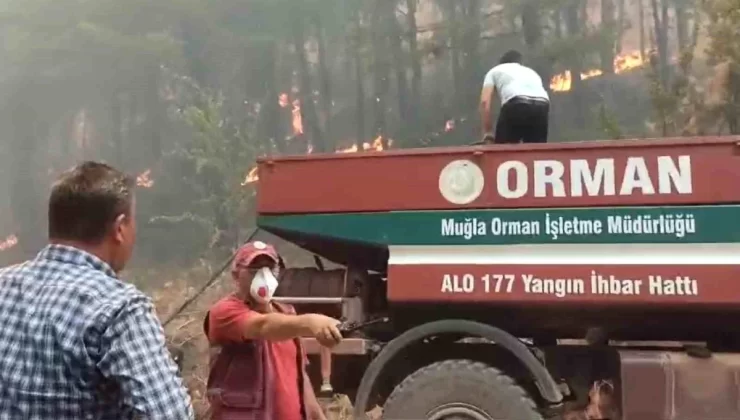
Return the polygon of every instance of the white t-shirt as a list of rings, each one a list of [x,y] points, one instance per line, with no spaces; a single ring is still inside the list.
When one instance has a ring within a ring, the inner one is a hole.
[[[502,105],[517,96],[524,96],[532,98],[541,98],[549,101],[549,97],[543,85],[541,77],[533,70],[527,67],[517,63],[503,63],[492,68],[486,75],[484,79],[484,87],[489,87],[494,86],[501,99]]]

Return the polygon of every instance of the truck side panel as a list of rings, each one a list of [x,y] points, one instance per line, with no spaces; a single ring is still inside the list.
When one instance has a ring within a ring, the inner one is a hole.
[[[647,205],[710,204],[740,202],[740,189],[731,187],[740,183],[740,168],[737,157],[737,137],[716,138],[587,142],[574,144],[506,145],[364,153],[264,159],[259,162],[258,214],[320,213],[493,208],[522,208]]]

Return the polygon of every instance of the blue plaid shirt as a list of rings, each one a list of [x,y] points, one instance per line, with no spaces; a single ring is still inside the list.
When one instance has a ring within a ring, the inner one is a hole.
[[[132,285],[120,281],[108,265],[93,255],[68,246],[48,245],[31,261],[0,270],[0,420],[133,419],[193,419],[190,399],[166,347],[162,326],[156,317],[150,299]]]

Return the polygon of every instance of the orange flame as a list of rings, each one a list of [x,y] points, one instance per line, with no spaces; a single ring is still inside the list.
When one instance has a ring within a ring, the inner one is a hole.
[[[294,135],[300,135],[304,133],[304,130],[301,113],[301,104],[299,99],[294,99],[291,103],[289,93],[280,93],[278,96],[278,103],[280,107],[285,108],[292,104],[292,126]],[[370,150],[383,151],[383,136],[379,136],[370,143],[366,142],[362,144],[362,150],[366,151]],[[256,166],[249,170],[241,184],[243,186],[245,186],[259,181],[258,167]],[[356,144],[351,147],[344,149],[339,149],[335,151],[338,153],[350,153],[360,151]],[[309,143],[307,153],[312,153],[314,147]],[[390,147],[393,141],[389,138],[388,145]]]
[[[647,63],[642,57],[641,51],[634,51],[629,53],[621,54],[615,57],[614,62],[614,71],[618,74],[634,69],[642,67]],[[555,92],[562,92],[569,91],[572,86],[572,79],[570,71],[566,71],[552,77],[550,84],[551,90]],[[602,75],[601,69],[592,69],[580,74],[582,80]]]
[[[301,112],[300,101],[297,99],[292,102],[293,107],[292,112],[292,124],[294,135],[300,135],[304,133],[304,129],[303,125]]]
[[[292,124],[293,134],[297,136],[303,134],[304,130],[301,113],[300,100],[295,98],[291,103],[288,93],[280,93],[278,97],[278,103],[281,108],[286,108],[292,104],[293,107],[291,111],[292,115]]]
[[[364,142],[362,146],[363,151],[384,151],[383,142],[383,136],[378,136],[371,143]],[[241,185],[244,186],[259,181],[258,167],[256,166],[250,169]],[[356,144],[348,148],[342,149],[337,149],[335,153],[352,153],[360,151]],[[392,138],[387,140],[388,147],[392,147],[393,142]],[[308,152],[310,154],[313,148],[310,148]]]
[[[136,181],[136,185],[140,187],[146,188],[150,188],[154,186],[154,181],[150,179],[151,169],[148,169],[143,172],[137,176]]]
[[[280,95],[279,93],[278,102],[280,107],[284,108],[288,106],[289,104],[289,98],[287,93],[281,93]]]
[[[0,251],[5,251],[13,247],[18,244],[18,239],[16,235],[12,234],[6,238],[6,239],[1,242],[0,243]]]
[[[240,185],[245,186],[251,183],[253,183],[259,180],[258,171],[258,167],[256,166],[249,171],[244,180]]]
[[[377,151],[384,151],[383,143],[383,139],[382,134],[374,139],[371,143],[365,142],[362,145],[362,151],[370,151],[372,150]],[[342,149],[335,151],[338,153],[352,153],[360,151],[357,144],[355,144],[348,148]],[[393,142],[389,138],[388,143],[389,147]]]
[[[292,101],[293,110],[291,110],[292,116],[292,127],[294,135],[300,135],[304,133],[299,98]],[[256,165],[247,174],[241,184],[243,186],[259,181],[258,168]],[[287,108],[291,103],[288,93],[280,93],[278,96],[278,103],[281,108]],[[312,148],[311,144],[307,153],[311,153]]]

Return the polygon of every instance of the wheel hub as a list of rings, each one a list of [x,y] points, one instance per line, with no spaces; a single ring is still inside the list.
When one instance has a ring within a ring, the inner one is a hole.
[[[496,420],[476,407],[465,403],[449,403],[434,409],[425,417],[429,420]]]

